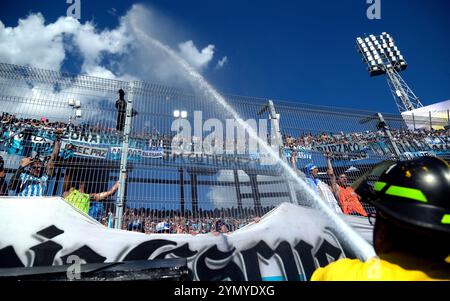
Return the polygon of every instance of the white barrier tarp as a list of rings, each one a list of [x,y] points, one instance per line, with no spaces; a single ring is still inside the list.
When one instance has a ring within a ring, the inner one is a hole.
[[[187,258],[192,280],[308,280],[315,269],[343,257],[353,257],[352,253],[336,238],[326,219],[319,211],[287,203],[282,204],[262,218],[258,223],[251,224],[232,233],[215,236],[211,234],[193,235],[181,234],[145,234],[107,228],[91,218],[79,212],[61,198],[21,198],[5,197],[0,199],[0,267],[39,266],[68,264],[67,260],[70,255],[78,255],[83,262],[91,263],[181,257]],[[356,229],[366,240],[371,241],[371,229],[367,218],[345,217],[346,221]]]

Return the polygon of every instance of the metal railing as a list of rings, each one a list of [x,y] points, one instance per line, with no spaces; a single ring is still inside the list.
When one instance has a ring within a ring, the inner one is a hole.
[[[170,223],[169,232],[184,231],[195,233],[212,230],[219,221],[234,230],[263,215],[282,202],[302,203],[296,186],[274,162],[265,160],[262,153],[249,151],[250,137],[239,140],[216,136],[213,143],[197,144],[212,132],[203,132],[205,121],[217,120],[225,125],[233,116],[202,93],[177,89],[139,82],[127,82],[75,75],[0,63],[0,104],[2,115],[0,143],[6,187],[1,193],[12,195],[34,195],[63,196],[78,208],[103,223],[133,230],[140,223],[139,230],[149,233],[160,223]],[[328,170],[331,163],[335,177],[346,173],[348,185],[378,162],[388,159],[410,158],[423,155],[449,156],[450,152],[449,130],[409,130],[401,115],[383,113],[384,125],[376,112],[310,105],[273,100],[275,112],[260,110],[267,103],[266,99],[225,95],[226,99],[244,120],[266,122],[268,126],[267,141],[272,144],[280,143],[273,128],[275,114],[283,139],[281,145],[274,145],[283,160],[294,167],[300,176],[308,177],[305,167],[309,164],[317,165],[326,195],[346,214],[363,215],[361,210],[346,210],[336,191],[340,188],[333,185]],[[175,145],[174,111],[184,111],[192,127],[193,140]],[[233,153],[216,153],[217,146],[231,146]],[[367,214],[374,209],[358,199]],[[244,153],[236,154],[238,147],[245,149]],[[141,222],[135,222],[136,216],[142,218]],[[117,94],[120,89],[124,92],[122,97]],[[200,113],[202,122],[197,124]],[[28,156],[34,160],[22,160]]]

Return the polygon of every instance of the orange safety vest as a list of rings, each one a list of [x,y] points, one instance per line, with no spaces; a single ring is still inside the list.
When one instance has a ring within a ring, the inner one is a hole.
[[[339,190],[339,201],[342,208],[343,213],[346,214],[357,213],[363,216],[367,216],[366,212],[359,201],[357,194],[354,192],[353,188],[349,186],[345,188],[339,185],[338,184]]]

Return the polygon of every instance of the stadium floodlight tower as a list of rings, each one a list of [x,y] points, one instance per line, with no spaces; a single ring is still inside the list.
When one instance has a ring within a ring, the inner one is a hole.
[[[407,111],[410,111],[423,106],[418,98],[409,87],[400,75],[399,72],[404,71],[408,65],[398,48],[395,44],[394,40],[390,34],[384,32],[377,37],[372,35],[357,38],[356,43],[358,51],[362,56],[364,61],[367,65],[370,76],[387,75],[387,80],[393,96],[400,113]]]

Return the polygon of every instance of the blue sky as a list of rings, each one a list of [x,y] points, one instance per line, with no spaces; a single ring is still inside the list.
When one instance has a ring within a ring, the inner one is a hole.
[[[81,23],[90,22],[95,25],[96,31],[112,30],[120,25],[119,17],[126,15],[134,3],[140,3],[149,8],[156,19],[151,23],[162,41],[176,49],[181,42],[191,41],[199,51],[214,44],[214,55],[206,62],[200,61],[198,67],[206,78],[221,91],[234,94],[263,97],[315,104],[340,106],[391,112],[396,112],[396,108],[384,77],[370,78],[354,47],[356,37],[363,34],[378,34],[384,31],[392,34],[409,64],[408,69],[401,74],[425,105],[450,99],[450,18],[450,2],[446,0],[423,1],[419,0],[381,0],[381,20],[369,20],[366,16],[367,5],[365,0],[317,1],[241,1],[235,0],[147,1],[108,0],[104,1],[81,1]],[[65,16],[68,5],[65,0],[14,0],[1,3],[0,18],[5,27],[16,27],[19,18],[24,18],[31,13],[41,12],[47,24],[54,23],[60,16]],[[80,69],[81,60],[74,51],[61,63],[61,70],[72,72],[88,72],[93,68]],[[113,65],[113,61],[122,59],[123,53],[118,51],[97,61],[101,65]],[[137,70],[133,75],[145,80],[154,79]],[[228,62],[221,68],[216,68],[217,62],[226,56]]]

